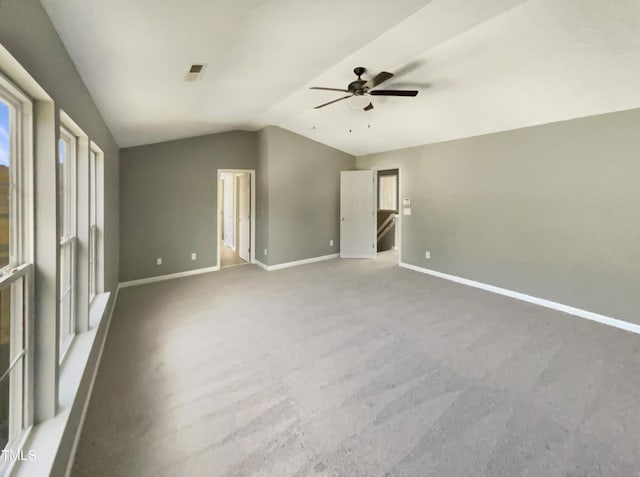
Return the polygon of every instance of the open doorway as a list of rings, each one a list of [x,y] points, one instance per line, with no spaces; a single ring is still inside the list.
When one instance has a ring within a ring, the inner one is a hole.
[[[395,262],[399,262],[400,235],[400,172],[399,168],[391,168],[389,169],[378,169],[376,172],[377,176],[376,207],[376,249],[379,258],[386,258]]]
[[[217,228],[218,254],[218,262],[221,268],[241,265],[254,262],[255,236],[255,170],[218,170],[218,224]]]

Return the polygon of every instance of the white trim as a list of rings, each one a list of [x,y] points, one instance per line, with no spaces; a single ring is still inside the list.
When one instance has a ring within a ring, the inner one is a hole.
[[[640,325],[624,321],[596,313],[566,305],[514,291],[456,276],[424,268],[406,263],[400,262],[401,267],[414,271],[434,276],[468,286],[480,289],[551,309],[586,319],[617,328],[635,333],[640,334]]]
[[[119,283],[119,288],[125,288],[140,285],[161,281],[201,274],[218,271],[221,270],[219,266],[210,267],[204,268],[169,274],[134,280]]]
[[[57,314],[57,253],[51,249],[57,247],[56,224],[56,182],[50,179],[56,177],[57,123],[57,110],[52,99],[31,75],[12,55],[7,49],[0,45],[0,77],[5,77],[32,100],[24,116],[29,116],[23,125],[32,135],[27,144],[22,145],[22,151],[30,157],[28,170],[21,171],[25,175],[33,175],[28,179],[31,186],[30,200],[27,226],[31,230],[22,230],[24,240],[32,245],[20,253],[34,263],[34,255],[38,255],[38,272],[29,285],[30,293],[30,315],[37,308],[39,312],[38,328],[31,327],[27,342],[31,351],[26,355],[29,362],[26,370],[25,395],[29,396],[24,411],[25,422],[49,420],[56,415],[56,391],[58,347],[56,338]],[[37,395],[33,392],[34,387],[39,389]],[[40,291],[36,294],[32,292],[36,288]],[[38,367],[38,373],[33,372]]]
[[[74,140],[79,137],[88,137],[81,127],[64,111],[60,108],[60,121],[62,128],[66,129],[67,134],[73,138]]]
[[[104,210],[105,198],[104,175],[105,155],[101,148],[94,142],[90,140],[90,153],[95,153],[95,203],[94,218],[96,230],[95,247],[96,247],[94,259],[95,259],[95,290],[96,294],[102,293],[104,289],[104,242],[103,238],[104,224]]]
[[[80,439],[89,405],[98,371],[107,339],[113,313],[118,297],[120,286],[118,286],[115,293],[105,330],[104,335],[100,348],[85,401],[76,431],[65,474],[65,477],[70,477]],[[92,302],[98,306],[98,298]],[[108,303],[108,297],[107,301],[106,306]]]
[[[258,265],[261,268],[267,271],[269,271],[269,266],[268,266],[260,261],[256,259],[254,262],[254,264]]]
[[[312,263],[334,259],[339,257],[338,253],[333,254],[295,261],[289,262],[273,265],[266,265],[256,260],[255,263],[262,268],[267,271],[273,271],[293,267]]]
[[[93,185],[95,190],[92,190],[94,202],[94,222],[95,230],[93,239],[94,243],[93,267],[94,293],[97,294],[102,293],[104,289],[104,245],[103,240],[104,220],[104,161],[105,155],[101,148],[94,142],[90,140],[89,147],[90,155],[95,154]],[[89,161],[93,161],[90,156]],[[90,229],[92,225],[90,222]]]
[[[12,82],[16,84],[22,91],[34,101],[52,101],[52,99],[47,93],[30,74],[13,56],[5,47],[0,44],[0,66],[7,77],[12,79]]]

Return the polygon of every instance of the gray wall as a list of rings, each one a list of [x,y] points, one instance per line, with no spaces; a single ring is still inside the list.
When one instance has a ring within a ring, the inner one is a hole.
[[[121,199],[121,235],[120,280],[126,281],[215,266],[218,244],[216,240],[217,176],[218,169],[256,169],[256,259],[270,265],[331,254],[339,252],[339,171],[355,169],[355,157],[279,128],[270,126],[258,132],[235,131],[124,149],[121,153],[120,181]],[[194,262],[189,258],[192,252],[197,252],[198,260]],[[163,257],[163,266],[156,266],[156,257]],[[333,248],[328,244],[332,238],[334,242]]]
[[[415,265],[517,291],[640,324],[638,291],[640,283],[640,152],[640,109],[442,143],[365,156],[357,159],[358,168],[391,165],[401,165],[401,197],[412,197],[412,216],[402,216],[402,261]],[[425,250],[431,251],[431,260],[425,260]]]
[[[267,258],[264,254],[264,250],[269,248],[269,232],[268,228],[269,218],[269,204],[268,183],[267,179],[268,173],[268,160],[269,156],[268,143],[268,128],[258,131],[258,151],[256,181],[256,245],[255,258],[263,263],[268,264]]]
[[[36,0],[1,0],[0,5],[0,42],[21,64],[55,101],[56,108],[62,108],[105,153],[104,174],[105,205],[104,216],[105,290],[114,292],[118,284],[119,214],[118,165],[119,149],[88,92],[41,4]],[[55,459],[52,475],[63,475],[67,464],[80,419],[82,408],[87,398],[92,375],[97,363],[99,346],[106,332],[106,320],[102,320],[102,327],[97,330],[98,338],[87,363],[74,404],[69,411],[69,419]],[[108,309],[112,307],[115,293],[112,293]]]
[[[120,182],[121,200],[121,230],[120,281],[126,281],[215,266],[217,262],[216,218],[217,210],[217,169],[257,169],[258,137],[255,132],[235,131],[124,149],[121,153]],[[197,261],[191,261],[191,252],[197,252]],[[161,266],[155,265],[158,257],[164,259]]]
[[[261,238],[256,246],[257,250],[256,259],[268,265],[273,265],[331,254],[339,252],[339,197],[340,171],[355,169],[355,158],[348,154],[275,126],[268,126],[260,132],[261,169],[263,177],[262,192],[258,192],[258,197],[268,196],[260,208],[266,229],[256,236]],[[264,255],[264,248],[268,248],[268,255]],[[334,246],[329,246],[330,240],[334,240]]]
[[[58,35],[38,0],[1,0],[0,5],[0,42],[21,64],[55,101],[56,107],[65,111],[103,151],[105,156],[104,174],[105,190],[104,244],[105,248],[105,290],[115,290],[118,282],[119,226],[118,156],[119,149],[90,95]]]

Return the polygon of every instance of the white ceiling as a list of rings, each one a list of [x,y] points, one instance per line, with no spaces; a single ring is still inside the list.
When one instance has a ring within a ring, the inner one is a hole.
[[[640,3],[636,0],[482,0],[450,0],[377,2],[372,9],[370,0],[308,2],[280,0],[211,1],[145,0],[130,1],[42,0],[97,104],[121,147],[238,128],[255,129],[272,123],[356,155],[488,133],[602,113],[640,107]],[[309,85],[343,87],[354,78],[352,68],[362,65],[373,74],[386,69],[398,75],[384,85],[421,89],[417,98],[374,98],[375,110],[368,112],[352,110],[345,101],[316,111],[311,108],[341,94],[310,90]],[[188,64],[197,62],[209,63],[202,82],[182,82]]]
[[[359,49],[427,4],[429,0],[398,0],[378,3],[371,9],[371,0],[323,0],[319,1],[297,0],[41,0],[97,105],[120,146],[124,147],[237,128],[247,128],[254,117],[283,99],[344,57]],[[209,63],[201,81],[192,83],[184,82],[185,73],[191,63]]]

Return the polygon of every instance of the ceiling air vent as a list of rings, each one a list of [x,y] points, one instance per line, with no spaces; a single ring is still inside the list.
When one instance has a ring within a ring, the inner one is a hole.
[[[196,81],[200,79],[206,67],[206,64],[192,64],[189,69],[185,76],[185,81]]]

